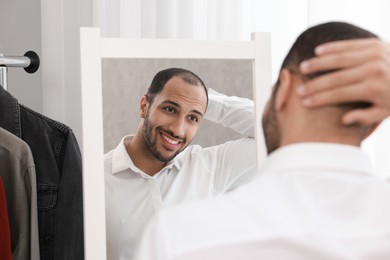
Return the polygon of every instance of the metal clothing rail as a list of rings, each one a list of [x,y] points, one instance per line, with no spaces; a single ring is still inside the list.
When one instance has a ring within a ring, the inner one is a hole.
[[[26,72],[29,73],[33,73],[37,71],[39,67],[40,63],[39,56],[33,51],[29,51],[24,54],[24,56],[4,56],[3,53],[0,53],[0,84],[3,88],[7,90],[8,89],[7,82],[7,68],[10,67],[23,67]]]

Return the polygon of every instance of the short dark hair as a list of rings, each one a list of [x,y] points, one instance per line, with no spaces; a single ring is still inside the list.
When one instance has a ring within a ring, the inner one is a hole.
[[[170,79],[174,77],[178,77],[190,84],[203,87],[205,91],[208,105],[208,92],[206,87],[204,83],[201,78],[194,73],[188,70],[181,68],[169,68],[164,70],[159,71],[154,77],[147,91],[146,95],[150,104],[152,104],[155,96],[162,91],[165,85]]]
[[[312,27],[304,31],[296,40],[283,62],[281,68],[282,69],[286,68],[295,72],[299,72],[299,64],[303,61],[315,56],[314,50],[318,45],[334,41],[369,38],[379,38],[376,35],[366,30],[351,24],[344,22],[329,22],[327,23],[323,23]],[[302,76],[304,80],[308,80],[332,71],[324,71]]]
[[[315,57],[314,51],[317,46],[328,42],[357,39],[372,38],[378,38],[378,36],[362,28],[345,22],[336,22],[330,22],[319,24],[309,28],[299,35],[286,56],[282,64],[280,71],[283,69],[287,69],[291,72],[298,75],[302,80],[304,82],[322,75],[332,72],[334,70],[322,71],[306,75],[300,73],[299,66],[302,61]],[[353,104],[346,104],[340,106],[348,106],[349,108],[362,107],[366,107],[370,104],[360,102]],[[275,96],[277,89],[280,84],[280,80],[278,79],[274,86],[272,95]]]

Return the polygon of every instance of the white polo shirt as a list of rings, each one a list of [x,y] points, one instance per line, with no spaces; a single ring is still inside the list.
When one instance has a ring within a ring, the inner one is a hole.
[[[188,147],[171,161],[159,172],[153,176],[147,175],[134,165],[127,153],[124,144],[124,140],[133,136],[125,136],[114,150],[108,152],[105,156],[106,213],[107,247],[107,259],[111,260],[118,259],[132,259],[144,228],[151,217],[162,209],[179,203],[193,201],[201,198],[205,198],[229,191],[253,179],[256,172],[255,166],[256,158],[256,148],[254,139],[250,137],[240,139],[212,147],[204,148],[194,145]],[[226,126],[230,126],[236,131],[249,136],[253,136],[253,102],[249,100],[235,97],[227,97],[210,90],[209,97],[209,105],[206,118]]]
[[[228,194],[211,199],[178,206],[160,212],[147,228],[140,247],[137,260],[207,260],[216,259],[233,260],[270,259],[274,260],[365,259],[369,260],[390,259],[390,185],[373,174],[368,156],[355,146],[319,143],[305,143],[286,146],[273,152],[266,161],[259,177],[254,181]]]

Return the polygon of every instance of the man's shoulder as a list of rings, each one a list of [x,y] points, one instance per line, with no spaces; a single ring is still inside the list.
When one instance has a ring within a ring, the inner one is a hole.
[[[211,198],[199,200],[189,203],[174,206],[161,212],[157,215],[156,222],[159,228],[163,229],[171,244],[175,246],[175,251],[181,251],[190,248],[200,248],[224,244],[243,239],[253,231],[253,224],[256,223],[256,217],[239,209],[247,206],[243,201],[242,194],[233,192],[232,194],[226,194]],[[192,234],[184,236],[181,234]]]

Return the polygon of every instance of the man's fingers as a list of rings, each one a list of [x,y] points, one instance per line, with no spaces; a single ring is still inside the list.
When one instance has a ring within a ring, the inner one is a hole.
[[[378,47],[378,46],[383,44],[380,39],[373,38],[369,38],[371,39],[361,39],[349,40],[335,41],[319,45],[315,50],[316,55],[322,55],[332,53],[342,52],[346,51],[350,51],[366,49],[367,47],[371,47],[373,46]]]
[[[316,57],[303,62],[300,66],[301,72],[305,74],[309,74],[322,71],[333,71],[306,82],[302,86],[297,88],[297,92],[303,99],[303,103],[308,107],[319,107],[321,106],[355,102],[367,102],[372,104],[372,107],[364,109],[356,109],[346,113],[342,121],[347,124],[354,122],[365,124],[377,123],[384,119],[390,115],[390,90],[389,86],[390,82],[390,45],[378,39],[359,39],[327,43],[317,47],[315,51]]]
[[[388,112],[387,111],[378,109],[379,108],[371,107],[373,108],[361,109],[356,109],[346,113],[342,118],[342,123],[346,125],[349,125],[354,123],[358,123],[364,125],[370,125],[374,123],[379,123],[383,120],[388,116]]]
[[[355,51],[345,51],[341,53],[334,53],[321,56],[317,56],[302,62],[300,65],[300,71],[305,74],[308,74],[321,71],[333,70],[346,68],[351,67],[358,66],[363,63],[366,63],[373,59],[379,59],[382,57],[376,57],[380,55],[376,49],[368,46],[365,50],[360,50],[358,56]]]
[[[364,39],[362,40],[340,41],[323,44],[316,48],[322,51],[317,51],[316,56],[301,63],[300,66],[301,73],[308,74],[321,71],[340,69],[356,66],[373,61],[380,61],[390,65],[390,45],[387,44],[377,39]]]
[[[339,69],[351,66],[351,65],[361,63],[363,57],[357,56],[351,52],[347,52],[342,54],[332,54],[316,57],[303,61],[300,65],[300,71],[305,74],[308,74],[320,71],[323,71]]]
[[[303,98],[303,104],[307,107],[313,108],[328,105],[333,105],[337,104],[364,101],[369,102],[368,100],[362,100],[361,96],[364,96],[365,90],[365,83],[356,83],[356,84],[334,88],[330,90],[318,92],[312,95]],[[366,96],[367,99],[370,97]]]
[[[349,68],[351,69],[345,69],[341,71],[338,71],[320,76],[305,83],[297,89],[298,93],[303,97],[305,97],[327,90],[331,91],[335,88],[340,88],[344,86],[347,86],[360,81],[364,82],[366,75],[364,72],[367,72],[367,69],[372,69],[367,67],[367,65],[362,65],[364,66]]]

